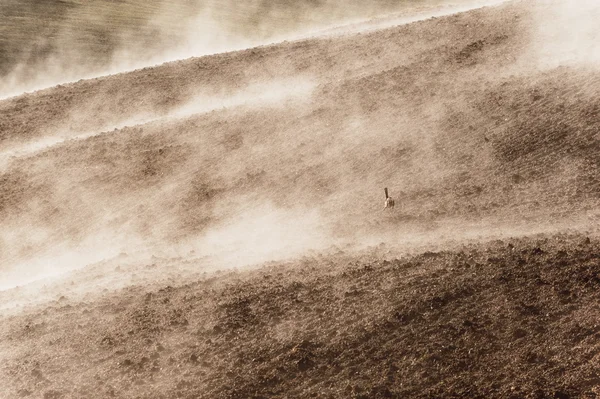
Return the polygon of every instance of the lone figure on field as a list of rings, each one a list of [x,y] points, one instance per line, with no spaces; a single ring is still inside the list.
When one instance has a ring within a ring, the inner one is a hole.
[[[388,195],[388,189],[386,188],[384,188],[386,198],[385,203],[384,209],[388,208],[393,209],[395,204],[395,202],[393,198]]]

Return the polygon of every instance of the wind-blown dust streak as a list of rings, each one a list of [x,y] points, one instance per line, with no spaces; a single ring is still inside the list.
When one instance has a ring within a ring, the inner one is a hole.
[[[409,9],[391,18],[387,17],[373,19],[372,15],[368,18],[345,18],[325,24],[308,24],[306,28],[301,26],[292,32],[281,33],[271,32],[264,37],[242,36],[224,30],[220,25],[219,15],[214,15],[208,10],[204,9],[190,22],[186,22],[180,30],[186,32],[178,45],[169,47],[155,55],[140,56],[135,50],[125,47],[116,50],[109,65],[89,71],[78,69],[76,61],[69,63],[69,71],[62,66],[53,64],[47,67],[44,74],[40,74],[31,82],[21,83],[19,77],[13,75],[3,78],[4,87],[0,86],[0,100],[16,96],[21,94],[80,80],[112,75],[131,71],[152,65],[157,65],[178,60],[240,50],[287,41],[294,41],[314,37],[327,37],[327,36],[370,31],[387,27],[406,24],[431,18],[454,14],[500,3],[507,0],[466,0],[463,5],[454,5],[431,11]],[[155,22],[158,29],[161,25],[159,22]],[[371,6],[363,6],[368,10]],[[15,70],[25,68],[21,66]]]
[[[276,107],[283,104],[287,101],[308,101],[317,83],[309,79],[298,77],[298,78],[282,81],[276,80],[266,84],[262,83],[251,85],[233,94],[223,95],[198,94],[185,104],[159,117],[150,117],[142,115],[131,117],[124,121],[104,127],[101,132],[90,132],[78,134],[74,136],[70,135],[65,132],[44,137],[35,141],[17,146],[0,152],[0,168],[6,167],[12,159],[29,156],[75,140],[83,140],[103,134],[118,134],[122,128],[186,118],[192,116],[237,107]]]

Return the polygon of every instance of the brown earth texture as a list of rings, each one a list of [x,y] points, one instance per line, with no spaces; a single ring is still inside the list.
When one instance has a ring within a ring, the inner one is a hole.
[[[600,94],[599,5],[583,0],[577,10],[561,0],[515,1],[433,17],[391,17],[322,32],[314,37],[167,63],[162,65],[65,84],[0,100],[0,398],[600,398],[600,177]],[[383,209],[385,186],[396,200],[395,209]]]

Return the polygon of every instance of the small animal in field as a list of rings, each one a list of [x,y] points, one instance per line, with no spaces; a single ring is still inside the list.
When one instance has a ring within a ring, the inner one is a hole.
[[[386,188],[384,189],[386,198],[385,201],[384,209],[393,209],[395,205],[395,202],[393,198],[388,195],[388,189]]]

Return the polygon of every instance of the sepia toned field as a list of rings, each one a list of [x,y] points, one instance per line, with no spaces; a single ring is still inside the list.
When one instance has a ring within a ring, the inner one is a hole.
[[[0,99],[70,81],[112,74],[180,59],[252,47],[262,44],[277,42],[348,23],[397,14],[403,18],[407,15],[439,13],[448,8],[469,7],[475,0],[457,0],[445,7],[443,0],[417,0],[413,1],[373,0],[367,3],[356,0],[335,1],[329,0],[305,1],[273,0],[254,0],[241,3],[230,0],[98,0],[92,1],[70,0],[4,0],[0,5]]]
[[[399,24],[398,15],[326,31],[317,36],[178,61],[65,84],[0,100],[0,387],[0,397],[87,398],[441,397],[594,398],[600,395],[598,368],[598,263],[600,93],[598,30],[591,21],[600,15],[600,8],[591,1],[574,10],[557,0],[506,3],[454,13],[422,14]],[[395,199],[396,208],[384,210],[384,186]]]

